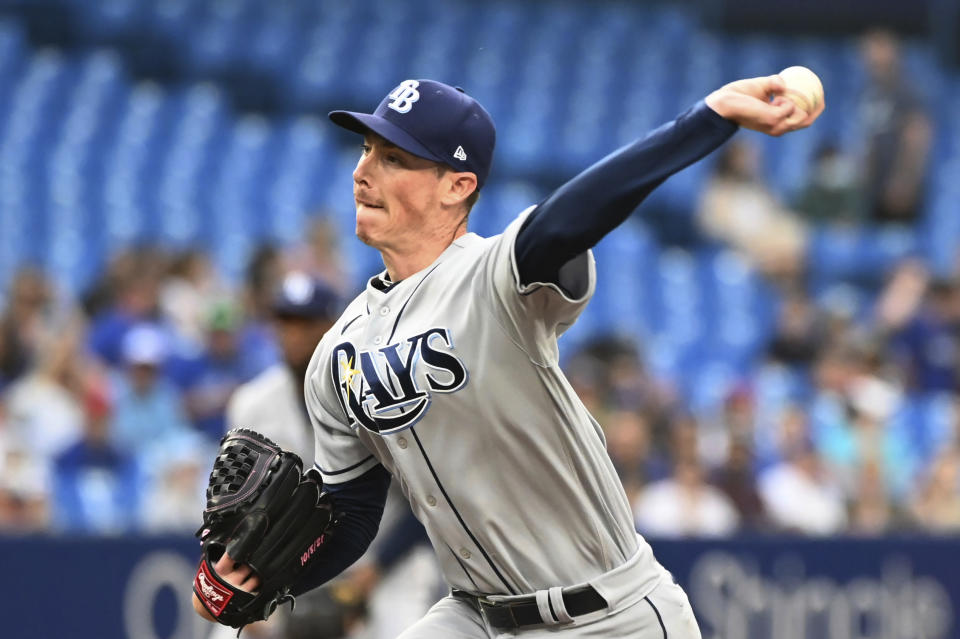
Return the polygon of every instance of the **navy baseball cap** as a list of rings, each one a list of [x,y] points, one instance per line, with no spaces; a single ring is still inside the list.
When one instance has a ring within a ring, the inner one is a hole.
[[[494,150],[496,133],[492,118],[480,104],[462,90],[433,80],[405,80],[387,95],[372,114],[335,110],[328,115],[336,125],[361,134],[372,131],[398,147],[417,156],[447,165],[457,171],[468,171],[476,174],[479,188],[483,186],[489,172]]]
[[[320,279],[299,271],[295,271],[287,274],[283,279],[278,288],[271,307],[275,316],[311,319],[336,318],[341,311],[339,295],[325,282]]]

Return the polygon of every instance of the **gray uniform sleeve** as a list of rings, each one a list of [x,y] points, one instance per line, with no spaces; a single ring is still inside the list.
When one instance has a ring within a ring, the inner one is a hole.
[[[314,456],[313,430],[304,415],[302,406],[303,388],[284,365],[276,364],[248,382],[238,387],[228,402],[226,410],[228,428],[240,427],[252,429],[265,435],[286,450],[294,452],[307,464],[311,464]]]
[[[491,296],[492,311],[501,327],[535,364],[542,366],[556,366],[559,358],[557,339],[578,317],[594,292],[596,276],[592,251],[583,252],[565,264],[559,271],[559,286],[553,282],[521,284],[515,257],[514,244],[525,219],[533,209],[532,207],[519,215],[500,236],[494,238],[483,259],[480,275],[482,291]]]

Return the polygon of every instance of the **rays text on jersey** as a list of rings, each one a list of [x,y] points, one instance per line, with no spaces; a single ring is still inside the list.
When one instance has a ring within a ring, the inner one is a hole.
[[[358,424],[371,431],[386,434],[410,427],[422,418],[429,408],[432,393],[450,393],[458,391],[466,385],[469,376],[464,364],[455,354],[453,342],[448,329],[432,328],[422,333],[377,349],[359,350],[351,341],[344,341],[334,348],[330,362],[332,377],[336,382],[340,404],[354,426]]]

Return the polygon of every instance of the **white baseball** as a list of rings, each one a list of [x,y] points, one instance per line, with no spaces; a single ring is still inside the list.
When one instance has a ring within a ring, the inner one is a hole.
[[[797,106],[809,114],[814,112],[824,100],[824,90],[820,79],[814,72],[804,66],[792,66],[782,70],[779,74],[786,85],[786,91],[785,96]]]

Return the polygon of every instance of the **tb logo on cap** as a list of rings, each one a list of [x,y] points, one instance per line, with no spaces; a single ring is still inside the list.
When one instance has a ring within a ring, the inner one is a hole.
[[[413,104],[419,100],[420,94],[418,90],[419,82],[415,80],[405,80],[387,96],[393,100],[386,106],[400,113],[406,113],[410,111]]]

